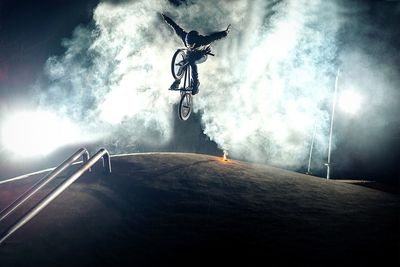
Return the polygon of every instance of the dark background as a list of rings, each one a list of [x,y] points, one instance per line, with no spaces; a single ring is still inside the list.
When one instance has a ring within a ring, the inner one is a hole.
[[[24,103],[27,88],[33,84],[42,71],[44,63],[51,55],[61,55],[64,51],[60,41],[65,38],[69,38],[73,30],[80,24],[86,25],[91,23],[92,13],[99,0],[74,1],[70,0],[52,0],[33,1],[12,0],[0,2],[0,113],[0,120],[7,110]],[[399,164],[400,154],[400,121],[385,126],[385,133],[378,135],[372,131],[368,136],[368,129],[356,119],[347,117],[338,112],[335,123],[335,132],[339,137],[344,135],[348,138],[338,138],[336,148],[332,153],[332,178],[338,178],[374,180],[397,186],[400,178]],[[360,46],[368,53],[376,52],[377,43],[384,42],[395,48],[400,48],[400,21],[397,1],[339,1],[344,6],[348,6],[363,4],[368,8],[357,18],[357,22],[366,25],[373,25],[370,30],[355,31],[351,24],[342,29],[338,37],[343,47]],[[159,150],[204,153],[218,155],[223,154],[211,140],[203,134],[199,114],[194,114],[188,122],[183,123],[176,119],[174,123],[174,140]],[[68,147],[57,150],[51,157],[19,162],[11,161],[4,152],[0,152],[0,175],[2,179],[47,167],[54,166],[75,150],[78,146]],[[359,132],[353,130],[354,128],[367,133],[367,138],[371,143],[366,150],[364,144],[356,142]],[[325,167],[314,167],[314,175],[325,176]],[[93,149],[98,148],[102,144],[81,144]],[[150,147],[138,147],[139,152],[155,150]],[[306,172],[306,161],[303,168],[295,171]],[[392,114],[397,116],[398,109],[394,109]],[[177,0],[172,2],[176,4],[183,2]],[[366,113],[367,119],[370,114]]]

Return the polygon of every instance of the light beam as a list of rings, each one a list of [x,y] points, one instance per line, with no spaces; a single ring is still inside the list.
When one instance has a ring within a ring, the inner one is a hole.
[[[70,121],[58,117],[52,113],[41,111],[34,111],[32,112],[26,111],[13,114],[4,121],[1,128],[1,139],[4,149],[11,153],[19,156],[28,157],[41,155],[45,155],[64,145],[79,141],[79,132],[77,127]]]

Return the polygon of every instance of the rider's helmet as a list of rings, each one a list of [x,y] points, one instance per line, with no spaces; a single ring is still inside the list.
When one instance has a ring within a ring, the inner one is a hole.
[[[191,31],[187,33],[185,39],[186,44],[190,47],[193,47],[196,43],[198,41],[199,33],[196,31]]]

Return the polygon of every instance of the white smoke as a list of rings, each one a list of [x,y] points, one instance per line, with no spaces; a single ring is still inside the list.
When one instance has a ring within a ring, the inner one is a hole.
[[[65,116],[71,117],[82,124],[85,131],[90,132],[92,136],[114,143],[117,148],[125,147],[144,142],[162,144],[170,139],[173,119],[171,110],[176,99],[166,90],[170,81],[169,64],[168,60],[176,45],[173,39],[168,37],[169,33],[167,27],[160,27],[160,13],[162,6],[171,7],[168,3],[161,1],[136,1],[119,4],[101,3],[95,9],[93,19],[94,25],[79,27],[75,30],[71,39],[64,40],[63,44],[66,49],[65,55],[52,57],[47,62],[43,79],[37,86],[39,91],[43,91],[43,87],[48,87],[41,95],[40,101],[41,105],[52,106],[60,113]]]
[[[78,27],[71,38],[64,41],[65,55],[50,58],[46,65],[44,78],[36,85],[40,92],[40,103],[80,123],[88,131],[114,144],[117,153],[134,148],[134,144],[143,143],[162,145],[172,139],[173,105],[179,99],[178,94],[167,90],[172,81],[170,70],[171,57],[176,48],[182,46],[181,41],[161,19],[160,12],[165,12],[186,30],[196,29],[204,34],[225,29],[229,23],[233,25],[228,37],[213,44],[213,52],[217,55],[199,66],[200,93],[194,97],[195,110],[201,114],[204,131],[221,149],[228,150],[231,156],[243,159],[267,162],[277,165],[294,167],[302,165],[307,157],[314,127],[316,131],[315,147],[318,153],[325,153],[329,109],[327,100],[332,96],[337,62],[336,34],[339,27],[337,8],[331,1],[313,0],[285,1],[245,0],[229,1],[189,1],[177,7],[163,0],[137,0],[116,4],[105,2],[98,5],[94,12],[93,25]]]
[[[255,161],[269,162],[276,165],[297,167],[305,161],[315,126],[317,147],[319,153],[326,151],[326,129],[328,117],[325,100],[332,95],[336,53],[335,36],[338,29],[337,16],[335,6],[321,1],[248,1],[243,7],[241,20],[234,23],[234,30],[227,40],[223,40],[219,46],[215,46],[218,57],[207,62],[207,67],[199,69],[203,77],[202,94],[197,107],[202,110],[205,133],[218,143],[222,149],[229,150],[231,155]]]

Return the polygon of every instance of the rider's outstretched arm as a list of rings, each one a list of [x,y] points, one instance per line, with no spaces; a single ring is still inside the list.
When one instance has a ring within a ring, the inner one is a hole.
[[[201,42],[200,45],[207,45],[215,41],[223,38],[226,37],[229,31],[228,29],[223,31],[213,33],[207,36],[204,36],[200,42]]]
[[[163,17],[166,23],[170,25],[173,28],[176,33],[182,40],[185,44],[185,37],[187,33],[186,31],[185,31],[170,18],[164,14],[162,14]]]

